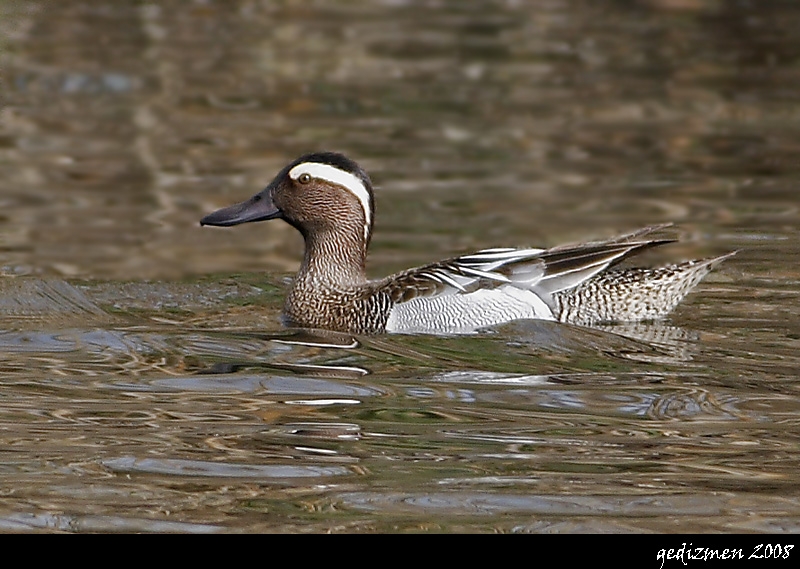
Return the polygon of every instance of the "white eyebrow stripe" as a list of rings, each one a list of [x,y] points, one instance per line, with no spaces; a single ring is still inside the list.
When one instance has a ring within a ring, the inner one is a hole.
[[[294,167],[290,170],[289,175],[293,180],[297,180],[302,174],[306,173],[315,178],[322,179],[345,188],[357,198],[363,209],[365,218],[365,226],[364,230],[365,238],[368,237],[371,221],[371,214],[370,197],[369,192],[361,179],[354,175],[331,165],[313,162],[304,162]]]

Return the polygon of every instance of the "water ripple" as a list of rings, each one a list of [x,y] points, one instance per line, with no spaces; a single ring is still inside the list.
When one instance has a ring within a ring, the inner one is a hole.
[[[33,514],[16,513],[0,517],[0,529],[11,531],[29,531],[33,529],[52,530],[79,533],[106,532],[139,533],[143,532],[164,533],[189,533],[206,534],[224,531],[224,527],[218,525],[168,521],[140,518],[112,516],[96,516]]]
[[[195,460],[169,459],[156,459],[152,458],[140,459],[129,456],[112,459],[101,460],[101,464],[112,471],[120,473],[137,473],[164,474],[176,476],[191,476],[221,478],[238,478],[279,480],[299,478],[313,478],[346,475],[352,473],[347,468],[334,466],[270,465],[239,464],[228,462],[215,462]]]

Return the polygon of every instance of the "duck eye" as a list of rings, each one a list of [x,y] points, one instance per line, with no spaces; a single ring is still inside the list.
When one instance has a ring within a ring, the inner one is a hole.
[[[300,183],[305,184],[309,183],[311,181],[311,177],[310,174],[306,173],[302,173],[297,179]]]

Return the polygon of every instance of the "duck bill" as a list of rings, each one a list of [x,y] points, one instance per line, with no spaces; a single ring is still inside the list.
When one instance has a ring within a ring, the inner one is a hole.
[[[265,190],[246,201],[218,210],[202,218],[200,222],[201,226],[205,225],[216,226],[232,226],[244,223],[262,221],[277,218],[281,216],[280,210],[274,205],[269,191]]]

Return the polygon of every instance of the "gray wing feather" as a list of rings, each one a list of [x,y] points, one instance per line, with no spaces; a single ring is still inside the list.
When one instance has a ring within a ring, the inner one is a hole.
[[[671,240],[639,240],[642,236],[655,232],[670,224],[662,224],[648,227],[604,241],[565,245],[549,249],[527,248],[523,249],[501,248],[487,249],[398,273],[376,283],[377,287],[388,295],[395,304],[421,297],[429,297],[444,294],[469,294],[479,289],[491,289],[503,286],[509,286],[533,292],[547,304],[552,306],[552,295],[557,292],[567,290],[577,286],[624,259],[646,249],[675,241]]]

